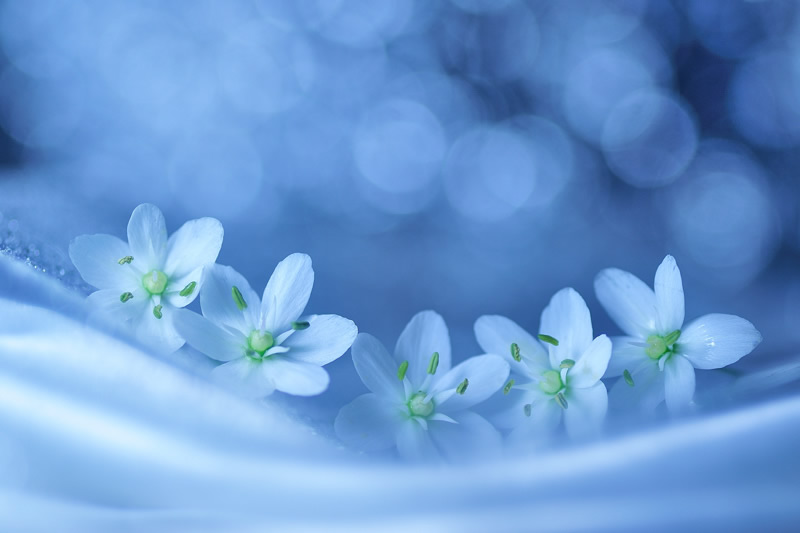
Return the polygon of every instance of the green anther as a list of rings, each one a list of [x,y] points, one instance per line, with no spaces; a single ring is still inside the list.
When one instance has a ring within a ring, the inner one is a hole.
[[[625,369],[623,375],[623,377],[625,381],[629,386],[633,387],[635,384],[631,374],[627,369]]]
[[[523,406],[523,411],[526,417],[530,417],[531,415],[532,406],[531,404],[527,404]]]
[[[575,361],[571,359],[565,359],[561,361],[560,366],[561,369],[567,369],[571,368],[575,365]]]
[[[548,335],[543,334],[539,334],[538,337],[541,341],[548,343],[554,346],[558,346],[559,345],[559,341],[553,337]]]
[[[674,331],[667,335],[664,339],[665,345],[670,346],[676,342],[679,338],[681,334],[681,329],[680,331],[679,329]]]
[[[247,308],[247,304],[240,291],[236,286],[232,286],[232,291],[231,289],[233,299],[236,304],[237,308],[241,311]]]
[[[457,386],[456,390],[457,394],[462,395],[466,392],[469,382],[467,378],[466,378]]]
[[[563,383],[559,372],[555,370],[549,370],[542,373],[543,380],[539,382],[539,388],[547,394],[557,394],[563,387]]]
[[[291,326],[293,330],[299,331],[307,329],[310,325],[311,324],[307,321],[296,321],[291,323]]]
[[[432,400],[427,402],[424,401],[427,396],[426,392],[418,392],[410,398],[407,404],[409,411],[412,416],[429,417],[434,411],[434,404]]]
[[[568,407],[568,403],[563,393],[559,392],[555,397],[556,402],[558,403],[561,408],[566,410]]]
[[[409,364],[407,360],[404,360],[400,365],[397,372],[397,377],[401,382],[404,378],[406,374],[408,367]]]
[[[434,352],[431,357],[427,371],[431,375],[435,374],[438,367],[439,361],[439,352]]]
[[[165,290],[168,283],[168,278],[162,271],[154,270],[143,276],[142,281],[144,288],[152,295],[161,295]]]
[[[183,297],[186,297],[192,294],[197,284],[194,280],[188,284],[180,291],[179,295]]]
[[[514,379],[510,379],[504,387],[503,392],[503,393],[507,395],[513,387],[515,382],[515,380]]]
[[[511,353],[512,357],[515,361],[520,362],[521,360],[521,355],[519,346],[515,343],[511,343]]]
[[[265,352],[274,346],[274,338],[271,333],[253,330],[248,337],[248,345],[251,350],[262,356],[263,356]]]
[[[130,292],[123,292],[120,297],[120,301],[124,303],[128,301],[133,298],[133,294]]]
[[[133,256],[126,256],[118,260],[118,264],[120,265],[129,264],[134,260]]]
[[[153,309],[153,314],[157,319],[161,319],[163,315],[162,312],[162,305],[156,305]]]

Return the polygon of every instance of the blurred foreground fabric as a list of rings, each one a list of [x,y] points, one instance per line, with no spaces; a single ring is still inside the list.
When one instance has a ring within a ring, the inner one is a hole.
[[[191,369],[146,352],[91,322],[81,300],[54,280],[8,257],[0,257],[0,531],[309,531],[495,531],[748,530],[789,529],[800,522],[800,463],[795,459],[800,435],[800,396],[790,395],[650,428],[597,443],[529,454],[520,452],[501,460],[448,467],[412,466],[351,455],[300,416],[273,402],[244,402],[197,376]]]

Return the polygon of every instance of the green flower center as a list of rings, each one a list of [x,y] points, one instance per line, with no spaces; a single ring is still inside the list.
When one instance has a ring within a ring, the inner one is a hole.
[[[647,339],[648,346],[645,350],[646,354],[653,360],[657,360],[666,354],[671,353],[675,351],[675,342],[679,339],[681,332],[680,330],[676,330],[665,336],[663,336],[652,334]]]
[[[142,280],[144,288],[152,295],[159,295],[163,293],[167,287],[168,279],[166,275],[161,271],[157,270],[154,270],[144,275]]]
[[[560,372],[555,370],[548,370],[542,373],[542,380],[538,384],[540,389],[547,394],[556,394],[564,388],[564,384],[561,378]]]
[[[431,400],[427,402],[425,400],[427,394],[423,392],[419,392],[413,395],[412,395],[407,404],[409,411],[412,416],[429,417],[434,411],[434,402]]]
[[[271,333],[258,330],[254,330],[248,337],[248,352],[252,352],[263,358],[264,353],[272,347],[274,346],[274,338]]]

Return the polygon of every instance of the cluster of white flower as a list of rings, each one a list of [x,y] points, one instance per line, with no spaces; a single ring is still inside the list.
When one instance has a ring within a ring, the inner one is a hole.
[[[140,340],[174,351],[186,343],[220,363],[213,375],[250,397],[259,398],[277,390],[296,395],[316,395],[327,389],[329,377],[323,366],[343,355],[351,345],[354,367],[369,391],[342,408],[333,424],[341,441],[366,452],[396,448],[401,457],[412,459],[461,458],[479,449],[483,455],[501,450],[502,437],[496,427],[508,431],[511,441],[529,442],[553,435],[563,418],[566,433],[574,439],[598,435],[608,410],[609,395],[602,379],[617,379],[610,393],[612,405],[634,406],[651,413],[664,401],[669,412],[675,415],[691,407],[695,388],[695,369],[722,369],[754,350],[762,337],[750,322],[734,315],[708,314],[684,326],[684,295],[680,272],[673,257],[667,256],[658,268],[653,289],[632,274],[616,269],[603,270],[594,281],[597,298],[626,336],[594,336],[589,309],[581,296],[570,287],[557,292],[543,311],[537,336],[503,316],[482,316],[475,322],[475,336],[484,353],[452,367],[450,338],[443,318],[431,310],[416,314],[402,332],[391,355],[378,340],[366,333],[357,334],[355,323],[336,315],[303,315],[315,278],[308,255],[292,254],[277,265],[260,300],[247,281],[232,268],[215,264],[224,235],[220,221],[208,218],[189,221],[168,239],[163,214],[154,206],[145,203],[134,210],[128,225],[128,243],[108,235],[80,236],[70,245],[70,256],[83,278],[99,290],[89,296],[93,307],[130,326]],[[488,420],[471,409],[493,397],[505,403]],[[185,309],[199,294],[202,316]]]

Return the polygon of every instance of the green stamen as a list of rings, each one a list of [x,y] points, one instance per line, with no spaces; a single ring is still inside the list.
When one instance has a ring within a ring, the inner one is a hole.
[[[232,286],[231,290],[233,299],[238,309],[241,311],[247,308],[247,304],[240,291],[237,286]]]
[[[669,346],[675,343],[679,338],[681,334],[681,330],[679,329],[672,332],[665,337],[665,343]]]
[[[632,387],[636,385],[635,384],[631,374],[627,369],[625,369],[623,375],[624,380],[628,385]]]
[[[571,359],[564,359],[560,364],[560,368],[563,369],[567,369],[571,368],[575,365],[575,361]]]
[[[427,371],[431,375],[435,374],[438,367],[439,361],[439,352],[434,352],[431,357]]]
[[[503,390],[503,394],[507,395],[513,387],[515,382],[515,380],[514,379],[510,379],[505,386]]]
[[[196,287],[197,283],[194,281],[192,281],[183,288],[179,293],[180,296],[185,297],[191,295]]]
[[[407,360],[404,360],[400,365],[398,369],[397,376],[401,382],[404,378],[406,374],[409,364]]]
[[[291,323],[291,327],[296,331],[299,331],[307,329],[310,325],[311,324],[307,321],[296,321]]]
[[[120,301],[124,303],[128,301],[133,298],[133,294],[130,292],[123,292],[120,297]]]
[[[126,256],[118,260],[118,264],[121,265],[129,264],[134,260],[133,256]]]
[[[543,380],[539,382],[539,388],[547,394],[557,394],[563,387],[563,383],[559,372],[555,370],[549,370],[542,373]]]
[[[520,362],[521,360],[521,355],[519,346],[515,343],[511,343],[511,353],[512,357],[515,361]]]
[[[568,409],[568,403],[563,393],[559,392],[555,397],[556,402],[557,402],[562,409]]]
[[[465,378],[458,386],[456,389],[457,394],[462,395],[466,392],[469,382],[467,378]]]
[[[163,315],[162,312],[162,305],[156,305],[153,309],[153,314],[157,319],[161,319]]]
[[[538,337],[542,342],[548,343],[554,346],[558,346],[559,345],[559,341],[553,337],[545,334],[539,334]]]

